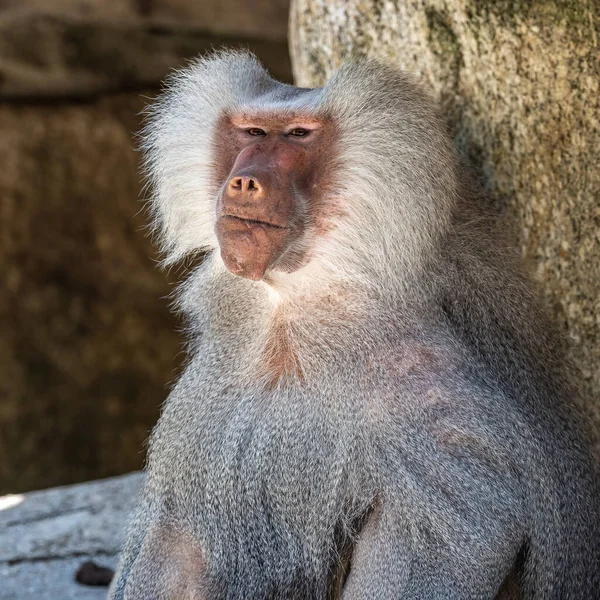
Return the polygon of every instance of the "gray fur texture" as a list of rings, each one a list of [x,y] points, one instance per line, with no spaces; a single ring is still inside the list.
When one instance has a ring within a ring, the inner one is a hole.
[[[151,439],[146,482],[110,594],[111,600],[440,599],[480,600],[511,597],[532,600],[592,600],[600,597],[600,498],[598,476],[574,409],[560,342],[550,330],[514,250],[509,249],[461,169],[435,105],[406,75],[371,61],[344,65],[323,89],[299,89],[273,81],[251,54],[224,51],[200,60],[175,76],[152,110],[144,137],[154,220],[168,264],[203,250],[208,256],[181,287],[177,300],[189,323],[189,363],[167,401]],[[268,283],[235,277],[223,267],[214,230],[216,201],[223,182],[214,182],[214,142],[221,114],[300,113],[333,120],[339,141],[330,195],[345,206],[324,233],[308,226],[303,242],[310,250],[311,261],[292,273],[272,273]],[[269,387],[262,376],[265,348],[276,320],[291,346],[303,373]]]

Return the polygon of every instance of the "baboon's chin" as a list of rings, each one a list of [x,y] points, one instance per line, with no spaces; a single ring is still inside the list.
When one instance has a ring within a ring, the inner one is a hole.
[[[264,278],[265,273],[283,254],[288,244],[288,229],[272,226],[265,223],[224,216],[217,221],[216,232],[219,243],[221,256],[227,269],[232,273],[238,276],[254,280],[260,280]]]

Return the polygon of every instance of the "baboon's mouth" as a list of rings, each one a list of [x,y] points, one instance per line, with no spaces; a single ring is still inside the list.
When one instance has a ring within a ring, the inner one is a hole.
[[[224,220],[234,220],[245,224],[252,225],[258,225],[271,228],[285,230],[289,228],[281,225],[280,225],[267,221],[259,219],[251,218],[241,217],[237,215],[223,215],[221,218]]]

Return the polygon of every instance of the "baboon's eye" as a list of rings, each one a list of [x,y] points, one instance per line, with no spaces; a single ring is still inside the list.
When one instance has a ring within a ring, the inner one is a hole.
[[[249,128],[248,130],[247,128],[247,133],[252,136],[265,136],[267,133],[263,130],[259,128]]]
[[[307,136],[310,132],[308,129],[302,128],[295,128],[293,129],[287,133],[288,136],[301,137]]]

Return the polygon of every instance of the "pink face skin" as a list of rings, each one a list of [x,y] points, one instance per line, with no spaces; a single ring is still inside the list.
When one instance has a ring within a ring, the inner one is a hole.
[[[333,129],[329,121],[294,116],[264,115],[223,117],[217,129],[219,135],[216,141],[217,179],[222,189],[217,205],[216,233],[219,241],[221,255],[227,268],[234,274],[254,280],[263,280],[268,269],[274,268],[285,271],[293,271],[306,259],[293,249],[294,242],[303,237],[307,224],[314,222],[327,161],[333,140]]]

